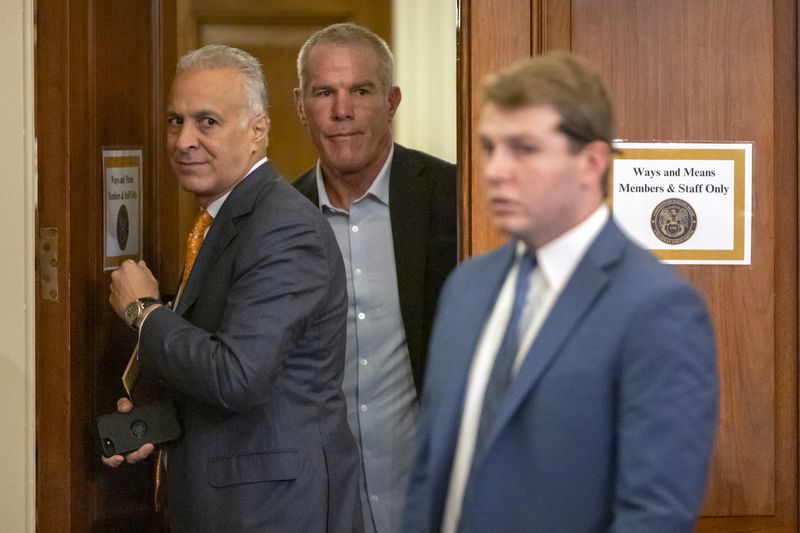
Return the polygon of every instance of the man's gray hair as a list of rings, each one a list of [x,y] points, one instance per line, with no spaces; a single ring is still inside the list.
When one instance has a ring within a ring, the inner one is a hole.
[[[316,45],[328,44],[370,49],[374,51],[378,59],[378,78],[386,90],[393,86],[394,72],[394,59],[391,50],[383,39],[368,29],[352,23],[336,23],[316,32],[304,43],[300,50],[297,60],[297,73],[299,85],[302,90],[306,88],[305,66],[310,52]]]
[[[266,83],[259,60],[243,50],[225,45],[211,44],[192,51],[184,55],[177,64],[176,75],[186,70],[236,69],[244,75],[244,89],[247,105],[250,115],[248,119],[261,114],[267,114],[268,104]]]

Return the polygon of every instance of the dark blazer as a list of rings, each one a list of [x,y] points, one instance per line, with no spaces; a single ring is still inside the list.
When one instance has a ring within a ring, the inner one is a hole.
[[[415,384],[419,393],[423,382],[427,350],[439,295],[447,275],[457,264],[457,175],[455,166],[430,155],[395,144],[390,176],[389,194],[390,212],[401,312]],[[320,205],[316,182],[316,166],[292,182],[294,186],[315,204]]]
[[[265,163],[240,182],[230,194],[212,224],[175,312],[163,307],[150,314],[143,325],[140,342],[142,373],[165,382],[176,398],[183,421],[184,437],[169,447],[167,474],[169,511],[173,532],[345,532],[362,530],[357,473],[357,448],[347,424],[345,402],[341,389],[345,347],[346,293],[344,269],[335,238],[325,218]]]
[[[691,532],[702,502],[718,413],[718,383],[713,329],[701,297],[676,272],[630,242],[610,221],[592,244],[550,312],[500,406],[495,427],[484,455],[473,459],[472,480],[465,493],[460,532],[668,533]],[[404,533],[436,532],[440,529],[464,402],[465,387],[477,343],[514,257],[514,242],[462,264],[450,277],[443,292],[433,334],[425,392],[422,399],[417,446],[404,518]]]

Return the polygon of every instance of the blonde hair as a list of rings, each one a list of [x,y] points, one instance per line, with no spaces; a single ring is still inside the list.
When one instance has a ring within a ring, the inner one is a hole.
[[[547,105],[555,109],[561,117],[560,130],[568,136],[573,150],[577,151],[590,142],[600,140],[610,145],[615,135],[615,121],[613,105],[608,91],[599,73],[583,59],[573,53],[558,51],[522,60],[495,74],[488,76],[484,82],[485,101],[502,108],[511,109],[532,106]]]

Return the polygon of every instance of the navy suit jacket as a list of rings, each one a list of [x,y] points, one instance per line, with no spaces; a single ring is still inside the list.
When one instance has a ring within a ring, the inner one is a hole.
[[[714,335],[702,298],[673,270],[625,238],[612,220],[608,222],[587,252],[551,310],[501,404],[485,455],[475,459],[461,517],[461,533],[482,532],[649,532],[691,532],[703,498],[717,418],[718,387]],[[451,275],[443,292],[435,324],[418,431],[418,443],[404,518],[406,533],[434,532],[440,528],[460,423],[468,374],[479,338],[514,258],[514,242],[465,263]]]
[[[151,313],[142,326],[140,344],[142,374],[163,381],[178,401],[184,432],[182,439],[169,446],[167,475],[170,518],[173,532],[346,532],[362,530],[357,475],[357,448],[347,424],[345,402],[341,389],[345,344],[346,293],[344,269],[335,238],[325,218],[265,163],[240,182],[227,198],[209,230],[175,311],[162,307]]]
[[[457,198],[456,191],[457,177],[455,165],[418,151],[395,144],[390,176],[389,195],[391,224],[401,311],[415,384],[419,393],[423,383],[427,350],[439,295],[446,278],[457,262]],[[293,182],[294,186],[315,204],[319,205],[315,166]]]

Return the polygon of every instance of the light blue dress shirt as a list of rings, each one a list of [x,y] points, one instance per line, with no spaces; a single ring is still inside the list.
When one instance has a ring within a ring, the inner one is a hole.
[[[400,308],[389,207],[389,172],[392,152],[366,194],[351,204],[349,212],[331,205],[322,180],[319,163],[317,167],[317,183],[320,205],[334,232],[343,256],[347,278],[348,304],[346,359],[343,386],[348,408],[348,421],[361,451],[361,497],[366,532],[391,533],[400,531],[409,471],[413,458],[413,446],[418,406]]]

